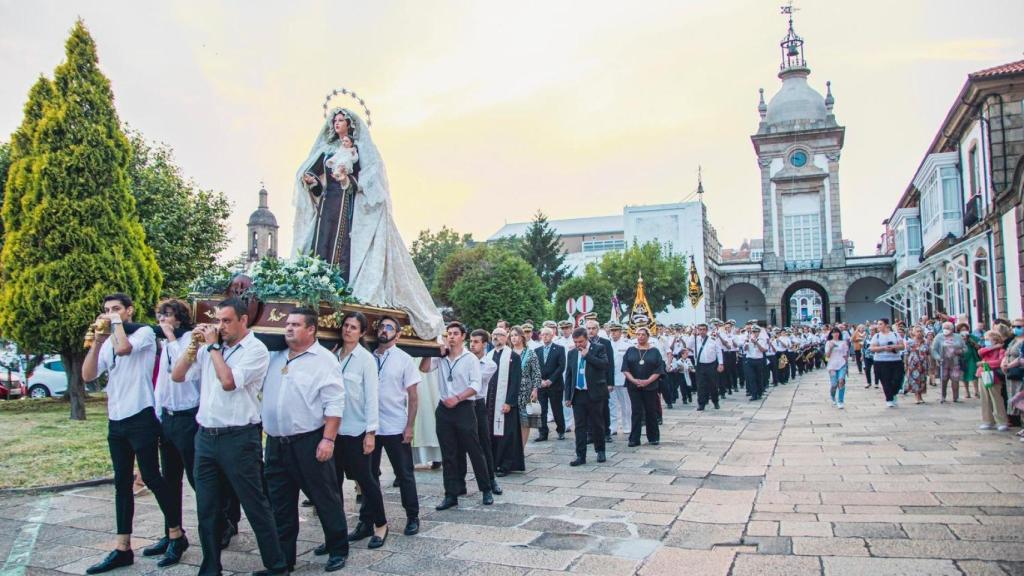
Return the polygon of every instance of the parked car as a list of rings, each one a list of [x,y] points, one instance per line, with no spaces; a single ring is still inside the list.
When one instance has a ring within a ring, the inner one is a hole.
[[[43,398],[53,396],[61,396],[67,391],[67,376],[62,359],[58,356],[48,357],[28,374],[26,385],[29,397],[34,398]]]
[[[0,370],[0,399],[8,399],[19,398],[26,394],[26,389],[23,385],[20,374],[16,372]]]

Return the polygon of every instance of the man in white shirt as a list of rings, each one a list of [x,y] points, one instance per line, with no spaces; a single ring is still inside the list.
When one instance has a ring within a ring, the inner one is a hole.
[[[611,345],[613,354],[612,358],[614,369],[614,386],[610,393],[609,407],[610,411],[610,434],[613,436],[617,435],[620,422],[624,436],[629,436],[631,428],[632,409],[626,385],[625,375],[622,371],[622,361],[626,352],[633,344],[629,339],[624,337],[621,323],[612,323],[609,328]]]
[[[566,354],[565,349],[554,341],[554,330],[551,326],[545,325],[541,332],[541,346],[534,350],[540,363],[541,381],[540,387],[537,391],[537,398],[542,407],[541,424],[535,441],[540,442],[547,441],[549,432],[548,425],[549,407],[554,417],[555,426],[557,435],[560,440],[564,439],[565,423],[562,402]]]
[[[527,323],[521,326],[526,340],[526,347],[531,350],[536,350],[541,344],[540,340],[535,340],[533,337],[534,331],[534,327],[531,323]]]
[[[752,402],[760,400],[764,392],[765,371],[766,367],[765,358],[768,347],[768,339],[759,325],[753,324],[748,327],[748,332],[742,335],[736,340],[744,354],[744,369],[747,394]]]
[[[200,538],[204,558],[199,571],[200,576],[218,576],[222,573],[220,541],[222,526],[220,511],[225,497],[220,483],[223,477],[237,496],[254,532],[265,569],[253,573],[258,576],[285,574],[289,568],[280,546],[274,516],[263,486],[260,395],[269,364],[269,353],[266,346],[249,330],[247,306],[238,298],[228,298],[216,306],[216,325],[203,324],[194,328],[203,334],[205,345],[199,349],[194,360],[183,354],[173,368],[171,378],[174,382],[186,382],[190,371],[197,371],[201,382],[200,406],[197,416],[199,428],[196,438],[195,473]]]
[[[719,392],[717,388],[719,375],[725,370],[723,363],[723,354],[718,339],[708,335],[708,326],[702,323],[698,325],[698,332],[694,340],[695,351],[696,379],[698,398],[698,411],[703,411],[710,400],[716,409],[719,409]]]
[[[496,374],[498,366],[487,352],[487,344],[491,341],[491,337],[485,330],[477,329],[470,334],[470,352],[478,359],[481,377],[481,389],[472,399],[476,420],[477,433],[490,479],[492,492],[500,496],[503,492],[496,480],[496,471],[493,454],[486,399],[492,377]],[[466,461],[466,450],[460,450],[459,463],[459,475],[464,478],[467,470]],[[466,494],[464,490],[460,490],[459,496]]]
[[[372,463],[375,474],[379,480],[382,452],[386,451],[400,489],[401,499],[407,518],[404,534],[411,537],[419,532],[419,507],[413,460],[412,441],[418,404],[418,385],[423,379],[411,356],[396,346],[401,330],[401,322],[390,316],[382,316],[377,323],[377,348],[374,352],[379,378],[379,427]]]
[[[155,334],[149,326],[138,326],[129,337],[124,324],[130,322],[134,313],[133,301],[127,294],[117,293],[103,297],[103,313],[96,320],[109,323],[109,334],[98,334],[83,363],[81,376],[86,383],[95,380],[103,373],[107,373],[108,434],[107,439],[114,475],[115,499],[114,503],[117,534],[115,549],[100,562],[86,569],[88,574],[97,574],[133,564],[135,558],[130,545],[134,508],[134,477],[133,454],[145,484],[153,493],[163,513],[170,540],[178,558],[189,545],[181,528],[181,507],[173,506],[171,490],[160,472],[158,450],[161,428],[156,415],[152,378],[156,347]]]
[[[462,450],[468,453],[484,505],[493,505],[493,497],[488,470],[479,441],[474,407],[470,400],[476,397],[481,391],[480,371],[478,358],[465,349],[466,328],[459,322],[452,322],[447,325],[445,342],[441,346],[441,358],[423,358],[419,367],[422,372],[438,371],[439,394],[440,402],[436,411],[437,434],[442,453],[445,494],[444,500],[435,508],[440,511],[457,506],[459,494],[466,488],[465,475],[459,473],[458,461]]]
[[[200,382],[197,374],[183,383],[171,382],[171,373],[176,360],[190,348],[193,333],[190,306],[181,300],[172,299],[161,302],[157,307],[156,316],[164,341],[158,360],[155,394],[156,409],[160,420],[162,435],[160,446],[161,472],[172,494],[172,503],[179,511],[182,506],[182,481],[185,476],[194,490],[195,437],[198,427],[196,420],[200,395]],[[224,517],[224,527],[221,539],[221,548],[226,548],[237,529],[241,513],[239,503],[229,486],[225,486]],[[168,535],[143,550],[143,556],[164,555],[157,563],[157,567],[167,567],[180,561],[182,549],[179,542],[173,546]]]
[[[270,501],[273,507],[280,545],[289,567],[295,566],[297,539],[300,527],[298,501],[300,489],[305,492],[315,507],[325,539],[324,552],[330,555],[324,571],[331,572],[344,568],[348,554],[347,525],[333,461],[336,438],[344,406],[343,375],[336,357],[316,341],[318,314],[312,308],[295,308],[285,320],[285,341],[288,349],[271,353],[270,362],[263,387],[262,420],[267,435],[265,476]]]

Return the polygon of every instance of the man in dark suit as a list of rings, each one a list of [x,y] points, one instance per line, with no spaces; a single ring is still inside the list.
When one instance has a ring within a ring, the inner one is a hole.
[[[541,425],[538,436],[535,441],[540,442],[548,440],[548,411],[549,405],[554,417],[558,439],[564,439],[565,427],[565,419],[564,412],[560,404],[564,391],[563,385],[566,362],[566,353],[565,348],[553,342],[554,336],[554,329],[545,326],[541,331],[542,345],[534,350],[540,360],[541,386],[538,390],[538,400],[542,406]]]
[[[609,359],[608,366],[606,370],[606,382],[613,387],[615,380],[614,351],[610,340],[600,336],[600,325],[596,319],[587,319],[586,324],[587,334],[592,343],[603,348],[605,353],[605,357]],[[602,408],[603,413],[602,417],[604,425],[605,437],[606,442],[612,442],[610,426],[610,409],[609,404],[606,400]],[[593,431],[590,438],[593,439]]]
[[[608,399],[608,389],[607,372],[609,359],[603,346],[591,342],[585,328],[577,328],[573,333],[574,349],[568,354],[565,378],[565,405],[574,409],[576,459],[571,462],[570,466],[578,466],[586,463],[587,430],[591,432],[598,463],[605,462],[605,443],[604,414],[602,406],[607,407]]]

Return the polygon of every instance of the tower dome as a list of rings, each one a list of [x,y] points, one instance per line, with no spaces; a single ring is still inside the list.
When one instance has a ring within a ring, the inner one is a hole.
[[[792,11],[787,11],[790,15],[788,32],[780,44],[782,59],[778,76],[782,81],[782,86],[767,104],[766,111],[763,102],[763,93],[759,109],[762,120],[758,130],[759,134],[795,131],[837,126],[831,110],[834,99],[829,91],[829,101],[807,83],[807,78],[811,75],[804,56],[804,40],[793,30]]]
[[[278,226],[275,215],[269,210],[268,203],[268,193],[264,186],[260,188],[259,195],[259,206],[250,216],[248,222],[248,226],[267,226],[277,228]]]
[[[268,208],[268,193],[265,187],[261,185],[258,208],[251,215],[247,223],[248,246],[247,261],[256,261],[264,257],[277,257],[277,238],[278,226],[275,215]]]

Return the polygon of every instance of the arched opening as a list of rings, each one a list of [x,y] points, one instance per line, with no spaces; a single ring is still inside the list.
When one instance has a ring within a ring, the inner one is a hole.
[[[881,295],[889,288],[887,283],[880,279],[873,277],[866,277],[857,280],[850,284],[847,290],[845,299],[846,303],[846,323],[857,324],[891,317],[891,311],[887,304],[874,302]]]
[[[991,319],[989,295],[987,278],[989,277],[989,272],[987,252],[983,249],[978,249],[975,255],[976,259],[973,266],[974,270],[974,282],[975,304],[976,319],[983,322],[987,325]]]
[[[784,292],[782,297],[783,321],[784,326],[829,322],[829,297],[824,288],[818,283],[808,280],[801,280],[790,285]],[[807,302],[806,310],[802,303],[805,298]],[[798,302],[796,306],[792,305],[794,300]]]
[[[768,317],[766,299],[762,291],[754,285],[747,283],[739,283],[728,287],[723,293],[722,302],[722,320],[728,319],[735,320],[739,326],[750,320],[757,320],[766,321]]]

